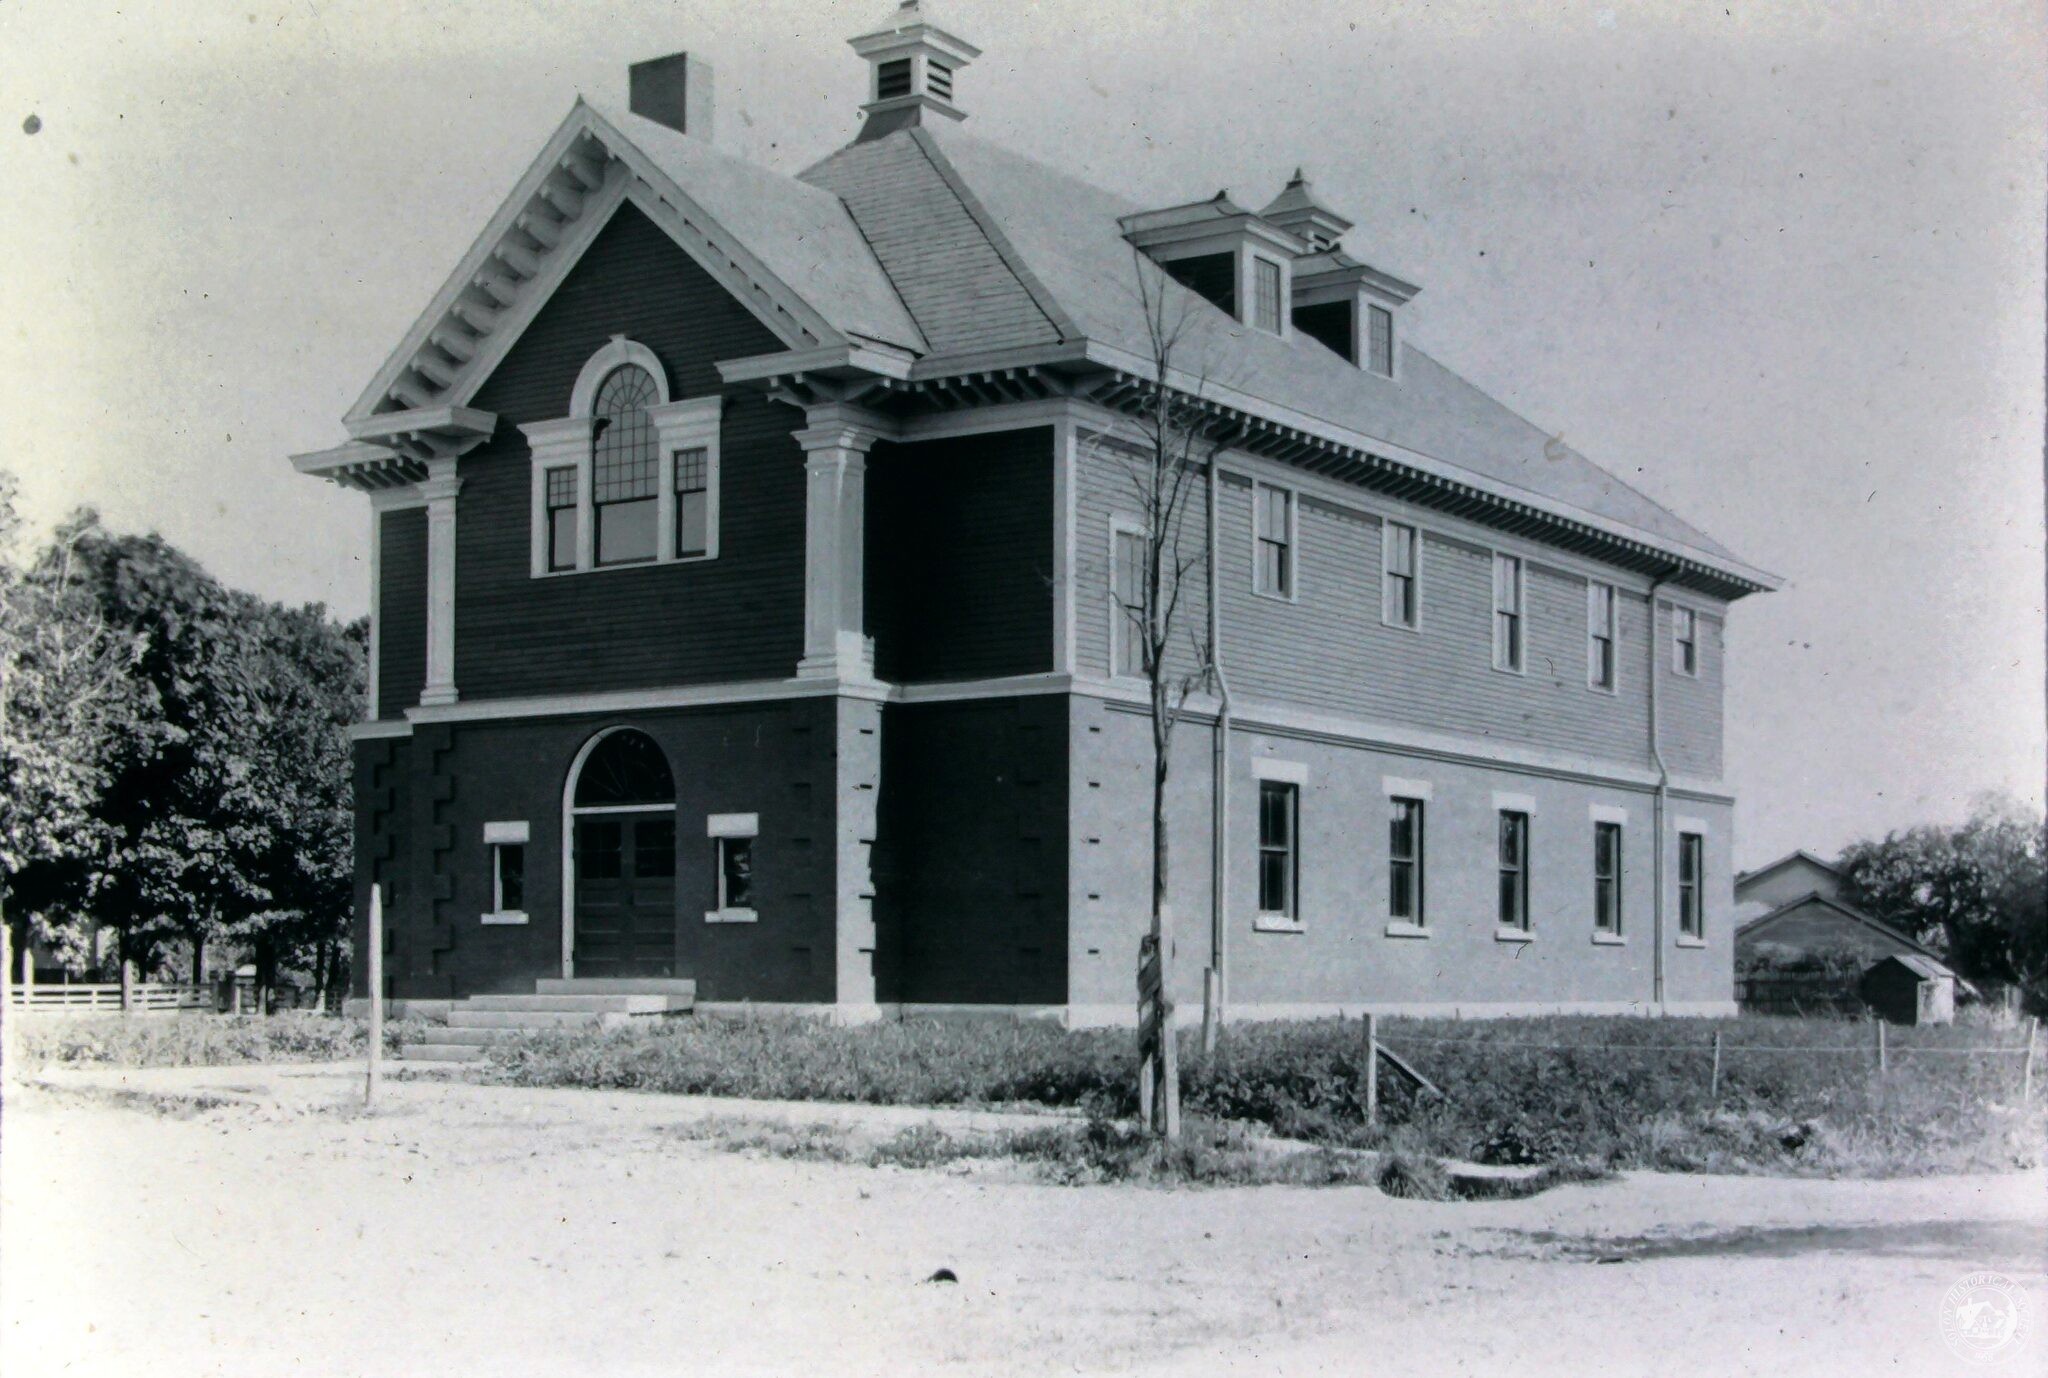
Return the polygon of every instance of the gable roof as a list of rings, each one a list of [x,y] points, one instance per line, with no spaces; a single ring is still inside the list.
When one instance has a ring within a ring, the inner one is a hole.
[[[1938,954],[1905,933],[1821,892],[1813,891],[1779,905],[1765,914],[1738,925],[1736,935],[1738,939],[1759,940],[1762,930],[1789,915],[1810,905],[1817,904],[1854,923],[1900,944],[1911,951],[1938,960]]]
[[[604,110],[580,98],[347,416],[353,434],[380,434],[379,415],[466,404],[618,205],[629,197],[641,203],[678,243],[792,348],[866,340],[915,354],[929,347],[844,206],[836,197],[727,154],[639,116]]]
[[[968,354],[1052,339],[1046,321],[1064,316],[1084,339],[1148,359],[1151,349],[1130,246],[1118,221],[1144,210],[1128,200],[948,125],[932,124],[849,146],[801,174],[803,180],[839,193],[870,237],[907,301],[950,300],[974,305],[954,318],[917,312],[935,352]],[[1362,371],[1305,334],[1285,338],[1253,329],[1170,279],[1163,283],[1169,313],[1187,307],[1184,370],[1213,384],[1445,463],[1518,492],[1620,525],[1740,571],[1759,587],[1776,587],[1776,579],[1744,565],[1725,547],[1500,404],[1410,343],[1402,342],[1398,382]],[[873,225],[884,215],[912,215],[986,242],[993,252],[924,255],[886,247]],[[933,170],[921,172],[913,143]]]
[[[1795,850],[1763,866],[1735,876],[1735,884],[1739,885],[1763,879],[1795,863],[1803,862],[1821,871],[1839,878],[1842,873],[1839,867],[1802,849]]]

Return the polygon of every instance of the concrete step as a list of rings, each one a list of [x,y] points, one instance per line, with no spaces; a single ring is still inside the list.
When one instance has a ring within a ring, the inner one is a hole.
[[[483,1047],[477,1045],[409,1044],[400,1048],[398,1055],[400,1060],[408,1062],[472,1062],[482,1060],[484,1053]]]
[[[545,1030],[549,1029],[617,1027],[629,1022],[634,1016],[596,1011],[477,1010],[458,1005],[448,1013],[448,1028]]]
[[[559,994],[552,993],[528,995],[480,995],[470,997],[457,1008],[487,1011],[614,1013],[629,1014],[661,1014],[669,1012],[671,996],[659,994],[601,994],[589,993]]]
[[[695,995],[695,981],[687,978],[631,977],[616,978],[543,978],[536,981],[535,990],[538,995],[663,995],[671,997],[671,1009],[688,1008]]]

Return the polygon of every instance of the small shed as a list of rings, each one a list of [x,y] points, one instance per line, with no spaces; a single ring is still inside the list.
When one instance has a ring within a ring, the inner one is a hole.
[[[1957,976],[1937,959],[1917,953],[1895,953],[1880,959],[1865,971],[1859,987],[1863,999],[1879,1017],[1901,1025],[1948,1024],[1954,1019]]]

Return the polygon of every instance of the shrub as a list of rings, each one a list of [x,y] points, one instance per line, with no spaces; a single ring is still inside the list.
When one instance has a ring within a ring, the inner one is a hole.
[[[1191,1122],[1253,1126],[1329,1148],[1383,1148],[1502,1164],[1543,1164],[1576,1157],[1613,1165],[1681,1170],[1864,1173],[1996,1170],[2044,1162],[2043,1110],[2013,1107],[2019,1071],[2015,1056],[1962,1054],[1995,1038],[1984,1028],[1917,1028],[1893,1034],[1889,1075],[1876,1078],[1867,1023],[1751,1017],[1727,1020],[1555,1016],[1480,1022],[1386,1019],[1381,1036],[1447,1094],[1425,1099],[1383,1066],[1379,1122],[1365,1120],[1365,1043],[1356,1020],[1233,1025],[1212,1055],[1186,1037],[1181,1052],[1183,1107]],[[799,1019],[676,1019],[597,1035],[564,1031],[493,1048],[489,1075],[514,1084],[645,1089],[708,1095],[926,1105],[1030,1103],[1081,1108],[1106,1122],[1135,1113],[1136,1060],[1128,1031],[1067,1032],[1046,1024],[909,1021],[848,1028]],[[1199,1181],[1210,1159],[1239,1150],[1219,1139],[1205,1143],[1182,1167]],[[1719,1097],[1710,1094],[1711,1040],[1717,1030],[1724,1041]],[[1106,1138],[1078,1162],[1093,1172],[1122,1149]],[[1797,1125],[1822,1126],[1795,1143]]]
[[[201,1014],[118,1016],[33,1017],[19,1021],[17,1046],[24,1065],[31,1071],[45,1065],[89,1065],[147,1067],[236,1065],[263,1062],[311,1062],[363,1057],[367,1023],[359,1019],[308,1012],[284,1012],[266,1017]],[[385,1046],[393,1050],[418,1032],[419,1025],[395,1022],[386,1025]]]

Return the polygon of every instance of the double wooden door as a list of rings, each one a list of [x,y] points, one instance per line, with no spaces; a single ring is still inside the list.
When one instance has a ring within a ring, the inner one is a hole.
[[[661,812],[624,812],[578,817],[575,822],[575,972],[578,977],[669,977],[683,974],[676,970],[675,822],[673,809]]]

